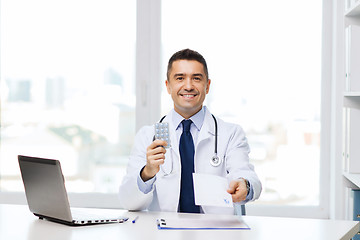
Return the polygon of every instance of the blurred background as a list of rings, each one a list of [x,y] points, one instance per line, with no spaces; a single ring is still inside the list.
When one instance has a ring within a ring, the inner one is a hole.
[[[63,167],[68,191],[76,193],[91,193],[116,194],[124,174],[136,131],[140,126],[135,123],[138,118],[148,119],[149,124],[156,122],[137,109],[140,97],[136,90],[141,84],[137,78],[137,62],[142,53],[137,52],[139,21],[137,1],[127,0],[75,0],[1,0],[0,31],[0,121],[0,192],[24,192],[16,156],[20,154],[59,159]],[[172,109],[172,101],[165,88],[167,60],[175,52],[184,48],[191,48],[200,52],[207,61],[212,84],[205,103],[213,113],[224,120],[240,124],[247,134],[251,150],[250,159],[263,184],[263,194],[254,204],[260,205],[299,206],[318,206],[320,202],[320,170],[321,52],[322,2],[306,0],[295,3],[283,0],[264,1],[210,0],[165,0],[157,11],[161,23],[150,27],[160,33],[158,49],[153,50],[160,53],[160,78],[150,83],[162,86],[158,96],[161,104],[150,106],[163,115]]]

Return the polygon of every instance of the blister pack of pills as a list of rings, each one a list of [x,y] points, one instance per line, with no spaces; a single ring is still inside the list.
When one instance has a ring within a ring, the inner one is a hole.
[[[169,128],[169,123],[165,122],[160,122],[162,123],[156,123],[155,126],[155,139],[160,139],[167,142],[167,146],[164,147],[167,148],[171,147],[170,141]]]

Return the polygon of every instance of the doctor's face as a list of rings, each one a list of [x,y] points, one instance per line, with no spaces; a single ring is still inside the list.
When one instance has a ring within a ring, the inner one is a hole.
[[[177,60],[172,63],[171,72],[170,70],[169,78],[166,82],[167,91],[171,96],[174,103],[174,107],[175,111],[185,118],[187,119],[198,112],[201,108],[206,95],[209,91],[210,84],[211,80],[207,78],[205,74],[203,65],[199,62],[194,60]]]

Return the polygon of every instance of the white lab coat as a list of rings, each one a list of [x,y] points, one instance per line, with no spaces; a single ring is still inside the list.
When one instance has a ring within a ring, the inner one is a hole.
[[[153,188],[149,193],[145,194],[139,190],[137,183],[137,179],[141,170],[146,165],[146,149],[153,140],[154,132],[154,126],[148,126],[142,127],[136,135],[133,149],[128,163],[127,174],[124,178],[119,190],[119,198],[121,206],[125,209],[132,210],[140,210],[165,211],[176,212],[178,208],[180,189],[181,165],[178,143],[175,132],[177,126],[173,126],[172,116],[171,112],[162,122],[169,122],[170,139],[172,147],[168,149],[165,155],[165,161],[160,170],[156,175],[156,179]],[[254,192],[252,200],[258,199],[262,188],[261,183],[252,166],[249,162],[248,154],[249,148],[243,129],[238,125],[224,122],[217,117],[218,131],[218,155],[224,160],[220,166],[215,167],[210,164],[210,160],[214,156],[215,138],[215,123],[209,111],[205,106],[205,115],[204,122],[200,131],[195,145],[194,168],[196,173],[212,174],[228,178],[229,183],[232,179],[245,178],[250,182]],[[234,214],[234,208],[226,208],[206,206],[201,206],[203,213]],[[173,167],[172,173],[168,175],[164,174],[170,172]]]

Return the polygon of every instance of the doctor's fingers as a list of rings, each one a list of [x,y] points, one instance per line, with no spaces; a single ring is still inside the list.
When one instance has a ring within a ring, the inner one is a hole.
[[[147,160],[150,161],[163,161],[155,164],[162,164],[165,158],[165,155],[166,151],[163,147],[159,147],[157,148],[148,150],[147,153]]]
[[[158,153],[160,154],[148,155],[147,156],[147,161],[149,162],[158,161],[162,161],[156,164],[162,164],[164,162],[165,156],[163,153]]]
[[[235,193],[233,195],[232,193],[232,198],[233,202],[240,202],[246,200],[247,191],[246,188],[247,187],[243,188],[239,187]]]
[[[154,140],[148,147],[147,150],[153,149],[157,149],[155,148],[162,146],[160,147],[168,145],[167,144],[167,142],[159,139]]]
[[[147,149],[147,153],[146,151],[147,157],[154,155],[165,155],[166,151],[166,149],[160,146],[155,148],[151,148],[150,145]]]
[[[229,187],[227,191],[232,195],[233,202],[240,202],[245,200],[246,198],[247,193],[247,189],[245,181],[241,180],[234,180],[230,182]]]

